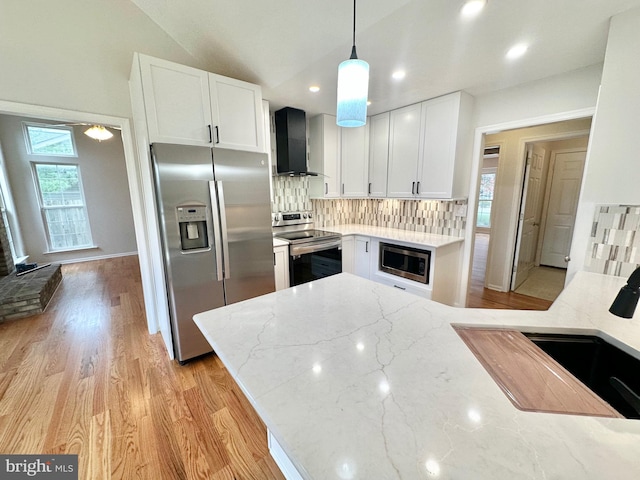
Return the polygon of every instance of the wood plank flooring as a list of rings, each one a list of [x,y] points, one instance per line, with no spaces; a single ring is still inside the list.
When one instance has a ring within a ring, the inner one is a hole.
[[[472,271],[467,298],[467,308],[474,308],[505,309],[528,310],[547,310],[553,302],[548,300],[538,298],[520,294],[513,292],[499,292],[484,287],[485,272],[489,240],[489,235],[485,234],[476,234]]]
[[[137,256],[63,265],[63,281],[44,314],[0,324],[0,453],[7,454],[75,453],[79,455],[79,479],[202,479],[231,480],[284,478],[267,452],[266,428],[217,357],[211,355],[182,366],[168,359],[160,334],[148,335],[146,324]]]

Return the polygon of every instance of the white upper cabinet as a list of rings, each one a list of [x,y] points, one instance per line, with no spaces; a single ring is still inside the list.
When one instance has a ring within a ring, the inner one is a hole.
[[[421,103],[394,110],[390,112],[389,127],[389,157],[387,191],[387,196],[393,198],[405,198],[415,196],[418,164],[421,152]]]
[[[344,197],[354,197],[359,198],[366,197],[368,193],[368,163],[369,141],[369,128],[366,124],[365,126],[354,128],[340,128],[341,140],[340,159],[342,183],[341,195]]]
[[[209,82],[210,92],[214,147],[263,153],[265,150],[262,109],[262,96],[260,86],[214,74],[209,74]]]
[[[340,174],[340,141],[339,128],[336,124],[336,116],[323,114],[313,117],[309,121],[309,171],[319,173],[318,177],[310,178],[310,197],[315,198],[340,198],[341,187]]]
[[[207,146],[264,153],[265,149],[263,126],[261,87],[253,84],[208,73],[204,71],[138,53],[144,104],[150,143],[165,143]]]
[[[196,145],[210,145],[211,112],[209,98],[209,84],[207,72],[140,54],[139,58],[147,123],[150,142]]]
[[[422,157],[419,163],[418,180],[416,195],[421,198],[438,199],[444,199],[460,197],[466,197],[468,193],[469,175],[471,155],[470,147],[471,133],[469,124],[471,113],[471,96],[458,92],[424,102],[422,106]]]
[[[371,197],[386,197],[387,193],[387,173],[389,154],[389,128],[390,114],[388,112],[370,117],[369,122],[370,129],[369,132],[370,141],[369,156],[369,166],[368,195]]]
[[[468,196],[471,137],[470,125],[472,98],[462,92],[455,93],[406,107],[390,112],[389,143],[389,158],[387,192],[387,197],[433,199],[447,199]]]

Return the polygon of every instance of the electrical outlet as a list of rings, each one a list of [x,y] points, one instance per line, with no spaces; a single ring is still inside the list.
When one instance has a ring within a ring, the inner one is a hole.
[[[456,205],[454,209],[454,215],[458,217],[466,217],[467,213],[467,205],[465,204],[463,205]]]

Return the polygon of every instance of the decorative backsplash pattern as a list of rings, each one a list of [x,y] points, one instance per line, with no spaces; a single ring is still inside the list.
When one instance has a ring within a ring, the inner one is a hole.
[[[464,216],[456,216],[456,205],[467,205],[467,200],[445,201],[402,200],[398,199],[312,199],[315,222],[316,228],[327,227],[340,224],[359,224],[386,227],[452,236],[464,237],[466,225],[466,211]]]
[[[585,263],[585,270],[600,273],[625,277],[629,276],[640,264],[640,205],[598,205],[596,209],[595,216],[591,232],[590,245]]]
[[[272,210],[274,213],[279,212],[311,210],[312,206],[309,196],[309,177],[299,177],[277,176],[272,178],[273,191],[274,197],[272,204]]]
[[[467,205],[467,200],[447,201],[437,201],[386,199],[309,199],[309,177],[295,177],[281,176],[272,178],[274,199],[272,205],[272,212],[313,210],[315,225],[318,228],[350,223],[394,228],[453,236],[464,237],[466,225],[466,213],[462,216],[456,216],[456,205]]]

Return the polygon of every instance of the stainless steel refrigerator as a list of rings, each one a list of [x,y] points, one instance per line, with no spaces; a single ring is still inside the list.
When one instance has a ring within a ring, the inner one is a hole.
[[[175,357],[182,362],[211,351],[210,346],[192,319],[194,314],[275,291],[268,164],[266,155],[237,151],[178,145],[155,143],[151,148],[162,242],[167,291]]]

